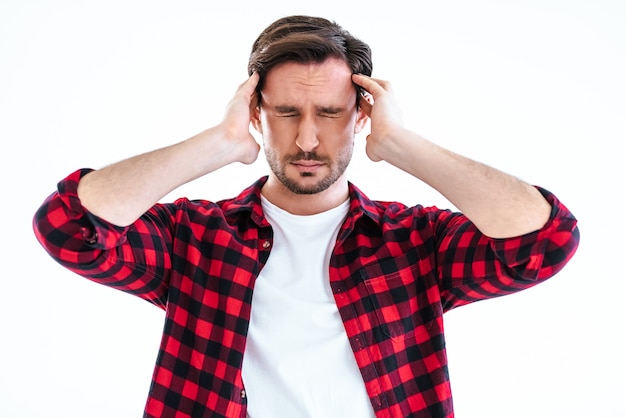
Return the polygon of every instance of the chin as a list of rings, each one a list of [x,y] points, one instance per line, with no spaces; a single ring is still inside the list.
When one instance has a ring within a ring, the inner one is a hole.
[[[294,180],[290,179],[281,179],[282,184],[293,193],[301,195],[313,195],[324,191],[330,187],[334,182],[331,178],[315,179],[315,175],[300,175],[300,177]],[[311,174],[310,172],[305,174]]]

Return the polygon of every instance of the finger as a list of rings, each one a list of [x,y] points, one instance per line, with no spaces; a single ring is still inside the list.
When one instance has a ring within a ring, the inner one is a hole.
[[[362,74],[352,74],[352,81],[357,85],[362,88],[366,91],[370,93],[371,93],[370,89],[375,88],[374,84],[370,78]]]
[[[246,83],[247,84],[251,86],[249,87],[253,90],[256,90],[257,87],[260,79],[260,76],[258,72],[254,72],[249,78]]]
[[[370,79],[374,81],[378,84],[386,91],[388,92],[392,92],[392,85],[389,81],[376,78],[372,78]]]
[[[258,96],[255,91],[250,97],[249,106],[249,108],[251,112],[255,111],[258,107],[259,105],[259,101]]]
[[[251,96],[256,92],[256,88],[258,84],[260,76],[255,72],[245,81],[238,87],[238,91],[247,97],[247,96]]]
[[[353,74],[352,79],[354,83],[362,87],[374,96],[374,97],[385,92],[391,92],[391,83],[385,80],[377,79],[373,78],[360,74]]]

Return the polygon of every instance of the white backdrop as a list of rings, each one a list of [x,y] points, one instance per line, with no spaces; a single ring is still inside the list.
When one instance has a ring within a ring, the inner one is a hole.
[[[621,195],[624,191],[623,144],[626,139],[626,3],[621,0],[586,0],[355,2],[319,0],[308,5],[272,0],[262,2],[158,1],[0,0],[0,114],[2,210],[0,336],[0,416],[8,418],[141,417],[160,338],[163,312],[141,300],[84,280],[55,264],[35,241],[30,225],[33,212],[61,178],[80,167],[97,168],[123,158],[182,140],[219,121],[230,95],[245,78],[249,47],[259,32],[274,19],[290,14],[312,14],[334,19],[374,48],[374,76],[393,81],[407,126],[442,145],[553,190],[579,218],[582,237],[580,250],[570,264],[550,282],[518,294],[461,308],[445,316],[452,380],[457,417],[626,417],[624,318],[625,273],[619,237],[624,237]],[[349,173],[351,179],[372,198],[450,207],[449,203],[420,182],[383,163],[371,163],[364,154],[361,135]],[[263,155],[252,166],[234,165],[185,186],[168,196],[217,199],[233,196],[267,170]]]

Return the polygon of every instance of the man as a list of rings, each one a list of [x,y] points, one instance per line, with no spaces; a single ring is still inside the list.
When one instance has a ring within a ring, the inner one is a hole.
[[[578,245],[576,218],[549,192],[444,149],[402,126],[389,82],[372,78],[370,48],[334,23],[321,18],[294,16],[276,20],[254,42],[249,65],[250,77],[237,90],[221,123],[185,141],[96,170],[82,169],[66,177],[34,216],[36,238],[59,263],[91,280],[137,295],[166,310],[164,332],[145,412],[146,417],[453,417],[442,323],[443,312],[465,304],[522,290],[553,276],[570,260]],[[366,140],[367,155],[374,161],[384,160],[422,180],[446,196],[461,212],[369,200],[346,177],[345,170],[351,158],[355,137],[370,119],[371,131]],[[179,200],[166,204],[156,202],[179,186],[234,162],[253,163],[261,149],[249,131],[250,123],[261,134],[270,172],[235,198],[219,202]]]

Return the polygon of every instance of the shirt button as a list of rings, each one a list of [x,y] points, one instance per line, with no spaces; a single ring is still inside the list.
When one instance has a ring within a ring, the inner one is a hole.
[[[262,246],[264,249],[268,249],[271,245],[271,242],[269,240],[265,240],[262,244]]]
[[[243,400],[246,396],[246,392],[245,389],[241,389],[240,394],[240,395]]]

